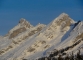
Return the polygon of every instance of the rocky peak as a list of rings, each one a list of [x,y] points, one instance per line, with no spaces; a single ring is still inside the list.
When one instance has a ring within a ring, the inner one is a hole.
[[[21,18],[18,25],[17,25],[8,32],[9,33],[5,35],[7,36],[11,36],[8,38],[12,38],[18,35],[18,34],[23,32],[27,30],[28,29],[32,28],[33,27],[26,19],[22,18]]]
[[[45,27],[47,25],[39,23],[35,26],[41,26]]]
[[[63,13],[59,15],[58,18],[69,17],[69,15],[65,13]]]
[[[27,19],[21,18],[19,22],[20,25],[23,26],[28,27],[29,28],[33,26],[27,21],[25,20]]]
[[[53,20],[52,25],[62,26],[61,27],[63,28],[69,26],[73,23],[74,23],[74,20],[70,18],[68,14],[64,13],[63,13],[61,14],[60,14],[57,18]]]
[[[21,23],[29,22],[27,21],[23,18],[21,18],[19,22],[19,23],[23,24]]]
[[[61,14],[57,17],[58,24],[59,23],[64,21],[68,22],[69,20],[72,24],[74,21],[74,20],[70,18],[68,14],[64,13],[63,13]]]

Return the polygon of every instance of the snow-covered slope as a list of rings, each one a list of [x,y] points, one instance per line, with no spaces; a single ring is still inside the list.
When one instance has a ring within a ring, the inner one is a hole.
[[[18,24],[19,25],[17,25],[8,32],[9,33],[5,35],[10,37],[9,38],[9,39],[13,38],[18,35],[18,34],[23,32],[33,27],[29,22],[22,18],[21,18]]]
[[[31,24],[24,19],[22,18],[19,22],[19,24],[9,31],[9,33],[4,37],[0,39],[0,48],[1,46],[0,53],[0,59],[3,60],[11,60],[15,59],[17,60],[21,60],[25,58],[26,59],[33,60],[33,59],[35,60],[37,58],[46,56],[50,55],[47,53],[50,52],[51,50],[51,52],[55,49],[60,50],[64,49],[64,52],[67,53],[72,53],[70,52],[74,51],[76,55],[78,49],[82,47],[83,47],[83,22],[80,21],[76,22],[67,15],[68,14],[63,13],[60,15],[47,25],[41,24],[39,24],[33,27]],[[82,48],[81,51],[82,52],[83,52]]]

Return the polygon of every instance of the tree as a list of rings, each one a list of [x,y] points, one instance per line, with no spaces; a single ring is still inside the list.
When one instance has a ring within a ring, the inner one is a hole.
[[[63,60],[62,56],[60,55],[59,54],[58,60]]]
[[[77,54],[77,59],[82,60],[82,58],[80,54],[80,49]]]

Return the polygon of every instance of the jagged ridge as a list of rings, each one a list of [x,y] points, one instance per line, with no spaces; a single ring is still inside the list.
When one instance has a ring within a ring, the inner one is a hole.
[[[48,25],[38,24],[37,26],[33,27],[29,22],[22,18],[19,22],[19,24],[12,29],[11,29],[7,35],[8,36],[3,37],[0,42],[3,42],[1,43],[0,44],[3,48],[1,48],[0,53],[0,59],[4,60],[5,59],[11,60],[15,59],[18,60],[22,60],[24,58],[29,59],[33,58],[31,59],[36,59],[37,57],[41,57],[47,55],[46,53],[53,50],[53,49],[57,49],[59,50],[63,49],[63,46],[66,50],[67,47],[72,46],[74,45],[72,44],[76,44],[74,43],[80,41],[81,38],[82,40],[83,35],[82,37],[83,30],[82,32],[83,26],[82,28],[83,23],[81,22],[76,25],[75,21],[68,16],[67,14],[63,13],[60,15],[50,23]],[[75,55],[77,50],[80,46],[82,46],[83,43],[82,42],[72,48],[70,51],[70,49],[65,52],[70,52],[75,51]],[[65,38],[63,41],[64,36]],[[4,45],[1,44],[3,43]],[[6,44],[5,42],[6,40]],[[69,36],[66,36],[67,35]]]

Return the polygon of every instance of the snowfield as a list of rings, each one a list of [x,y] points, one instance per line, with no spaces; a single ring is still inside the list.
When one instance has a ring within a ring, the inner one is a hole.
[[[60,15],[47,25],[41,24],[39,24],[35,26],[31,25],[29,22],[22,18],[19,22],[18,25],[17,25],[13,28],[4,36],[0,36],[0,60],[21,60],[25,59],[30,60],[35,60],[42,57],[47,57],[56,50],[60,51],[58,52],[60,53],[56,55],[58,56],[54,56],[57,57],[61,54],[62,55],[64,53],[72,54],[72,52],[73,52],[75,56],[78,52],[79,49],[80,51],[80,55],[83,55],[83,22],[81,21],[76,22],[72,19],[65,13],[63,13]]]

